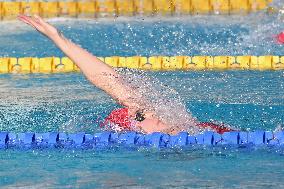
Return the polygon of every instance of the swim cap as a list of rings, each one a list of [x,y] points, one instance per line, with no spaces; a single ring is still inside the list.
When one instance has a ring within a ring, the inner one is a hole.
[[[118,108],[120,109],[113,110],[108,117],[105,118],[105,123],[117,124],[119,126],[124,130],[129,130],[131,127],[131,123],[129,119],[128,110],[127,108]]]
[[[281,33],[276,36],[277,42],[282,43],[280,44],[284,44],[284,32]]]

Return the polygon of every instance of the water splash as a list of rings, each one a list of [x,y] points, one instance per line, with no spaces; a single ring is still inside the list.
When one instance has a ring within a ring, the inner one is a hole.
[[[140,70],[128,69],[116,69],[117,71],[122,77],[125,82],[124,83],[134,90],[134,93],[142,97],[144,103],[138,102],[141,106],[140,109],[144,109],[149,110],[155,112],[155,115],[163,122],[169,125],[175,126],[181,130],[187,131],[191,133],[197,133],[198,129],[195,127],[196,123],[196,119],[186,109],[185,104],[176,90],[166,85],[157,79],[151,76],[144,71]]]

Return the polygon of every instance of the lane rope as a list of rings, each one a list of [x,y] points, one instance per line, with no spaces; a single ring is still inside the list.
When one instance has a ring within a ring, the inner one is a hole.
[[[218,70],[222,71],[229,70],[257,70],[261,71],[268,70],[284,70],[284,56],[264,55],[266,56],[170,56],[162,56],[140,57],[142,56],[124,57],[115,56],[109,57],[97,57],[112,67],[118,67],[134,69],[139,69],[157,71],[187,70]],[[0,57],[0,74],[3,73],[56,73],[77,72],[81,70],[67,57],[45,57],[41,58],[33,57],[23,57],[19,58],[13,57]]]
[[[104,131],[100,133],[90,134],[82,133],[75,133],[71,134],[54,132],[42,133],[27,132],[23,133],[0,132],[0,148],[15,148],[19,147],[36,148],[52,147],[61,148],[94,148],[114,145],[133,146],[138,146],[162,148],[168,148],[180,146],[205,145],[210,146],[223,145],[240,146],[255,145],[260,146],[258,145],[284,146],[284,131],[273,132],[260,130],[251,132],[240,131],[224,132],[222,135],[211,131],[206,131],[203,133],[193,136],[185,132],[182,132],[176,135],[170,135],[157,132],[148,135],[134,132],[116,133],[108,131]]]

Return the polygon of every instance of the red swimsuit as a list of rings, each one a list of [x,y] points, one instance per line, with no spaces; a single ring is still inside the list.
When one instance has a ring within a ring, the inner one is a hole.
[[[131,130],[131,121],[130,121],[127,108],[120,108],[111,112],[109,116],[105,118],[105,123],[113,123],[118,125],[123,128],[121,129],[123,130]],[[223,125],[219,125],[209,122],[201,122],[197,124],[197,126],[204,129],[209,128],[210,128],[214,131],[220,134],[222,134],[225,132],[233,131],[232,129],[228,128]]]

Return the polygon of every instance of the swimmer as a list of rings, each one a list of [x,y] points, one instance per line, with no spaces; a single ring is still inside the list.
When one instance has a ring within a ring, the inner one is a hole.
[[[157,112],[150,108],[146,101],[141,94],[137,93],[134,89],[126,85],[121,75],[114,69],[100,60],[95,56],[80,47],[66,38],[53,26],[37,15],[33,16],[19,15],[18,19],[31,26],[48,38],[60,49],[77,65],[88,80],[94,85],[112,97],[119,104],[124,107],[114,110],[105,120],[105,125],[109,124],[117,126],[119,131],[132,130],[146,133],[161,132],[171,134],[176,134],[182,131],[185,131],[185,128],[180,126],[163,121],[157,116]],[[209,128],[217,132],[222,133],[231,130],[228,128],[211,123],[200,123],[195,118],[191,118],[185,123],[189,127],[203,129]],[[173,108],[172,112],[175,111]]]

